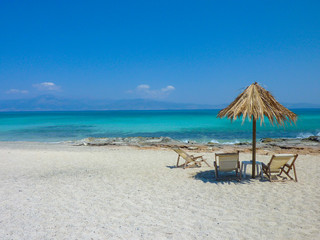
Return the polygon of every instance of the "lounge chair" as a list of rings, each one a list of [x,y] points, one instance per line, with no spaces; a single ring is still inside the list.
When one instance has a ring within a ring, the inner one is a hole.
[[[278,180],[276,176],[280,176],[284,172],[291,180],[295,180],[297,183],[297,179],[295,166],[295,162],[298,156],[298,154],[276,154],[271,157],[270,161],[266,166],[263,162],[262,167],[262,169],[265,174],[267,177],[271,182],[276,181],[280,181],[282,180]],[[293,169],[294,175],[294,179],[289,174],[292,169]],[[292,159],[291,163],[288,162]],[[278,174],[276,175],[271,175],[273,174]]]
[[[210,166],[203,157],[204,156],[196,156],[190,155],[181,149],[176,147],[175,148],[171,148],[178,154],[177,165],[175,166],[180,167],[186,168],[193,167],[201,167],[201,163],[204,162],[210,167]],[[179,165],[180,156],[181,157],[185,160],[185,163]]]
[[[219,176],[219,172],[230,172],[234,171],[236,172],[236,176],[239,180],[240,174],[240,169],[239,152],[235,153],[216,153],[215,156],[214,166],[215,168],[215,177],[217,180]],[[239,177],[238,175],[239,173]]]

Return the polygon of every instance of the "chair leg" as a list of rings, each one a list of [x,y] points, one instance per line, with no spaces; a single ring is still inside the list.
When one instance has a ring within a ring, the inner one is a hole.
[[[214,161],[215,173],[215,178],[217,181],[218,177],[218,172],[217,165],[216,161]]]
[[[295,180],[289,175],[290,169],[287,171],[284,170],[283,172],[291,179],[289,180]]]
[[[211,167],[204,158],[203,161],[208,165],[206,166]]]
[[[242,161],[240,171],[240,181],[242,178],[243,165],[244,165]]]
[[[196,164],[194,163],[192,164],[186,165],[185,169],[186,168],[191,168],[199,165]]]
[[[239,169],[237,169],[236,172],[236,177],[239,182],[241,179],[241,175],[239,171]]]
[[[269,166],[269,175],[268,175],[270,183],[271,182],[273,182],[271,174],[271,170]]]
[[[185,163],[182,164],[177,166],[179,169],[181,167],[185,168]]]
[[[261,170],[263,175],[263,172],[270,181],[271,177],[269,174],[269,170],[266,166],[265,168],[262,164],[262,170]]]
[[[293,165],[294,174],[295,178],[295,181],[298,182],[297,178],[296,173],[295,165]]]

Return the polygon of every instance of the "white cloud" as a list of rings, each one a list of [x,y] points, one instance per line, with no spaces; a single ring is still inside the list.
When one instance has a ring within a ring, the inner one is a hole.
[[[175,90],[175,87],[174,87],[170,85],[169,84],[166,88],[162,88],[161,90],[162,92],[166,92]]]
[[[41,82],[43,83],[35,84],[32,86],[34,87],[41,91],[56,91],[60,90],[60,86],[57,86],[55,83],[51,82]]]
[[[6,94],[27,94],[30,93],[26,90],[13,89],[9,89],[11,90],[6,91]]]
[[[138,90],[143,90],[150,89],[150,86],[145,84],[142,84],[138,86],[137,87]]]
[[[173,91],[175,90],[175,87],[171,85],[166,86],[165,88],[159,89],[151,89],[151,87],[149,85],[145,84],[141,84],[136,87],[136,89],[127,91],[127,93],[131,93],[136,94],[140,97],[147,98],[152,98],[156,99],[159,98],[163,98],[167,96]]]

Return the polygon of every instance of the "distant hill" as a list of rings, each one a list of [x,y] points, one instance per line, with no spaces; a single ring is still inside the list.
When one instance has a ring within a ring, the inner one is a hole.
[[[305,108],[320,108],[320,104],[303,103],[284,103],[283,105],[286,107],[290,109]]]
[[[80,99],[76,100],[72,99],[61,98],[49,95],[43,95],[38,97],[26,99],[12,100],[0,100],[0,111],[70,111],[93,110],[164,110],[187,109],[216,109],[225,107],[225,105],[212,105],[176,103],[159,101],[152,100],[146,99],[137,99],[115,100],[86,100]]]
[[[228,104],[213,105],[185,103],[177,103],[161,101],[157,101],[148,99],[136,99],[114,100],[96,100],[72,99],[62,98],[50,95],[43,95],[34,98],[10,100],[0,100],[0,111],[74,111],[97,110],[155,110],[200,109],[220,109],[225,108]],[[285,104],[283,105],[289,108],[320,108],[320,104],[297,103],[295,104]]]

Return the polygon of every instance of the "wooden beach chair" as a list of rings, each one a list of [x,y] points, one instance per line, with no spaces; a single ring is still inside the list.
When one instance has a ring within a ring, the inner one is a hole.
[[[176,166],[179,167],[187,168],[192,167],[201,167],[201,163],[204,162],[210,167],[210,166],[203,157],[204,156],[196,156],[190,155],[181,149],[177,147],[175,147],[171,149],[174,150],[178,155],[178,157]],[[183,164],[179,165],[179,162],[181,156],[185,161]]]
[[[236,176],[239,180],[240,178],[240,169],[239,152],[235,153],[216,153],[215,156],[214,166],[215,168],[215,176],[216,180],[217,180],[219,176],[219,172],[230,172],[234,171],[236,172]]]
[[[283,179],[278,180],[277,176],[281,176],[282,173],[285,173],[290,179],[291,180],[295,180],[297,183],[297,179],[295,166],[295,162],[298,156],[298,154],[276,154],[271,157],[270,161],[266,166],[263,162],[262,165],[262,169],[265,174],[267,177],[271,182],[278,181],[283,181]],[[292,169],[294,173],[294,178],[289,174]],[[292,159],[291,163],[288,162]],[[276,174],[277,175],[272,175],[272,174]]]

